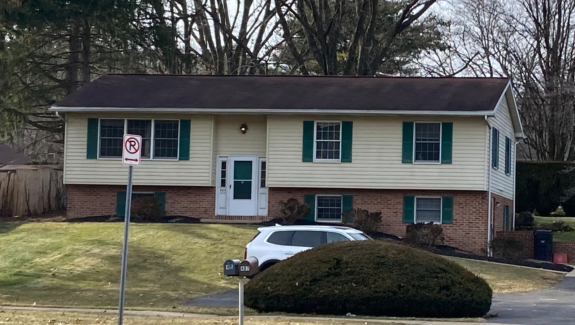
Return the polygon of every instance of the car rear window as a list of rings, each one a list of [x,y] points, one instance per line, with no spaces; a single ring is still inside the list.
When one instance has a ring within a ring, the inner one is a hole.
[[[348,233],[351,237],[358,241],[363,240],[369,240],[372,239],[368,236],[362,233]]]
[[[251,242],[253,241],[262,233],[258,231],[256,235],[249,241]]]
[[[319,231],[296,231],[293,237],[292,242],[292,246],[305,247],[315,247],[325,243],[326,239],[326,233]]]
[[[294,235],[294,231],[277,231],[273,233],[272,233],[268,239],[267,242],[273,244],[286,246],[287,245],[291,245],[292,239]]]

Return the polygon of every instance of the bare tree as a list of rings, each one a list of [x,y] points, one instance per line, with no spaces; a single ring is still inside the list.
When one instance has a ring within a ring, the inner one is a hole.
[[[573,25],[575,21],[575,0],[453,0],[453,26],[450,34],[454,42],[447,52],[429,55],[424,60],[428,65],[428,74],[449,71],[466,59],[474,57],[473,61],[460,73],[477,76],[509,76],[513,79],[514,87],[526,134],[525,144],[535,152],[537,160],[568,161],[575,157],[573,147],[575,120],[575,35]]]
[[[386,59],[392,56],[395,41],[410,27],[427,12],[437,0],[406,0],[398,1],[364,0],[353,1],[339,0],[275,0],[278,14],[287,47],[302,73],[307,75],[306,58],[309,53],[315,64],[319,66],[320,73],[326,75],[373,75],[379,72]],[[304,40],[306,45],[298,47],[294,42]]]

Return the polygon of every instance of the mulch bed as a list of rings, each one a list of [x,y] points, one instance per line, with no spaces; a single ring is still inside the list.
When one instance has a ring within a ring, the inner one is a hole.
[[[144,221],[140,220],[131,220],[132,223],[184,223],[191,224],[200,223],[200,219],[191,217],[183,216],[167,216],[162,218],[162,220],[157,222]],[[64,220],[67,222],[75,223],[80,222],[124,222],[124,218],[119,217],[111,215],[106,215],[102,216],[84,217]]]
[[[551,262],[532,260],[510,260],[473,254],[473,253],[461,250],[456,247],[445,245],[439,245],[429,248],[421,248],[430,252],[441,255],[448,256],[470,259],[481,261],[486,261],[519,266],[523,266],[532,268],[550,270],[564,272],[570,272],[575,269],[570,266],[562,264],[555,264]],[[403,238],[398,236],[381,232],[377,232],[369,234],[373,239],[382,240],[390,240],[402,243]],[[310,225],[347,226],[343,224],[321,223],[305,220],[297,220],[294,225]],[[277,218],[259,223],[262,226],[273,226],[277,224],[282,224],[282,219]]]

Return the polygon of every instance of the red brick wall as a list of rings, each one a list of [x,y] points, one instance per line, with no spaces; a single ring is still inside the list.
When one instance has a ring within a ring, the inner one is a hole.
[[[161,191],[166,192],[166,215],[181,215],[200,218],[210,218],[214,217],[215,205],[215,189],[212,187],[186,187],[164,186],[133,186],[133,192],[152,192]],[[91,185],[67,185],[67,216],[71,218],[91,216],[110,215],[116,215],[116,193],[127,190],[125,186]]]
[[[575,242],[553,242],[553,253],[567,253],[568,257],[568,263],[572,264],[575,260]]]
[[[528,259],[532,259],[534,256],[534,239],[533,232],[529,230],[529,231],[496,231],[496,237],[507,238],[515,238],[523,243],[523,250],[522,257]]]
[[[480,254],[484,254],[487,242],[487,215],[488,203],[487,192],[469,191],[424,191],[402,190],[372,190],[350,189],[303,189],[281,188],[269,188],[269,216],[273,218],[279,216],[279,202],[293,197],[303,202],[304,194],[325,194],[354,195],[353,202],[354,208],[361,208],[373,211],[381,211],[383,218],[380,231],[400,236],[405,234],[406,224],[402,223],[403,211],[403,196],[407,195],[422,196],[436,195],[441,196],[453,196],[453,224],[443,224],[444,233],[446,240],[445,244],[454,246]]]
[[[492,203],[495,202],[493,206],[493,222],[494,220],[493,229],[495,234],[499,231],[504,231],[504,207],[506,204],[509,208],[509,213],[508,230],[513,230],[513,202],[512,200],[492,193]],[[499,203],[499,206],[496,204]]]

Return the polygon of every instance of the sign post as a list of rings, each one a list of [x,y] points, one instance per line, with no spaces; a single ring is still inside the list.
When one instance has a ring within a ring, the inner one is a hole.
[[[124,236],[122,256],[119,303],[119,308],[118,325],[123,325],[123,316],[125,296],[125,285],[127,265],[128,240],[129,234],[129,228],[131,207],[132,191],[132,182],[133,166],[140,164],[141,156],[141,148],[142,140],[141,136],[126,134],[123,138],[123,147],[122,164],[129,166],[127,190],[126,191],[126,199],[124,221]]]

